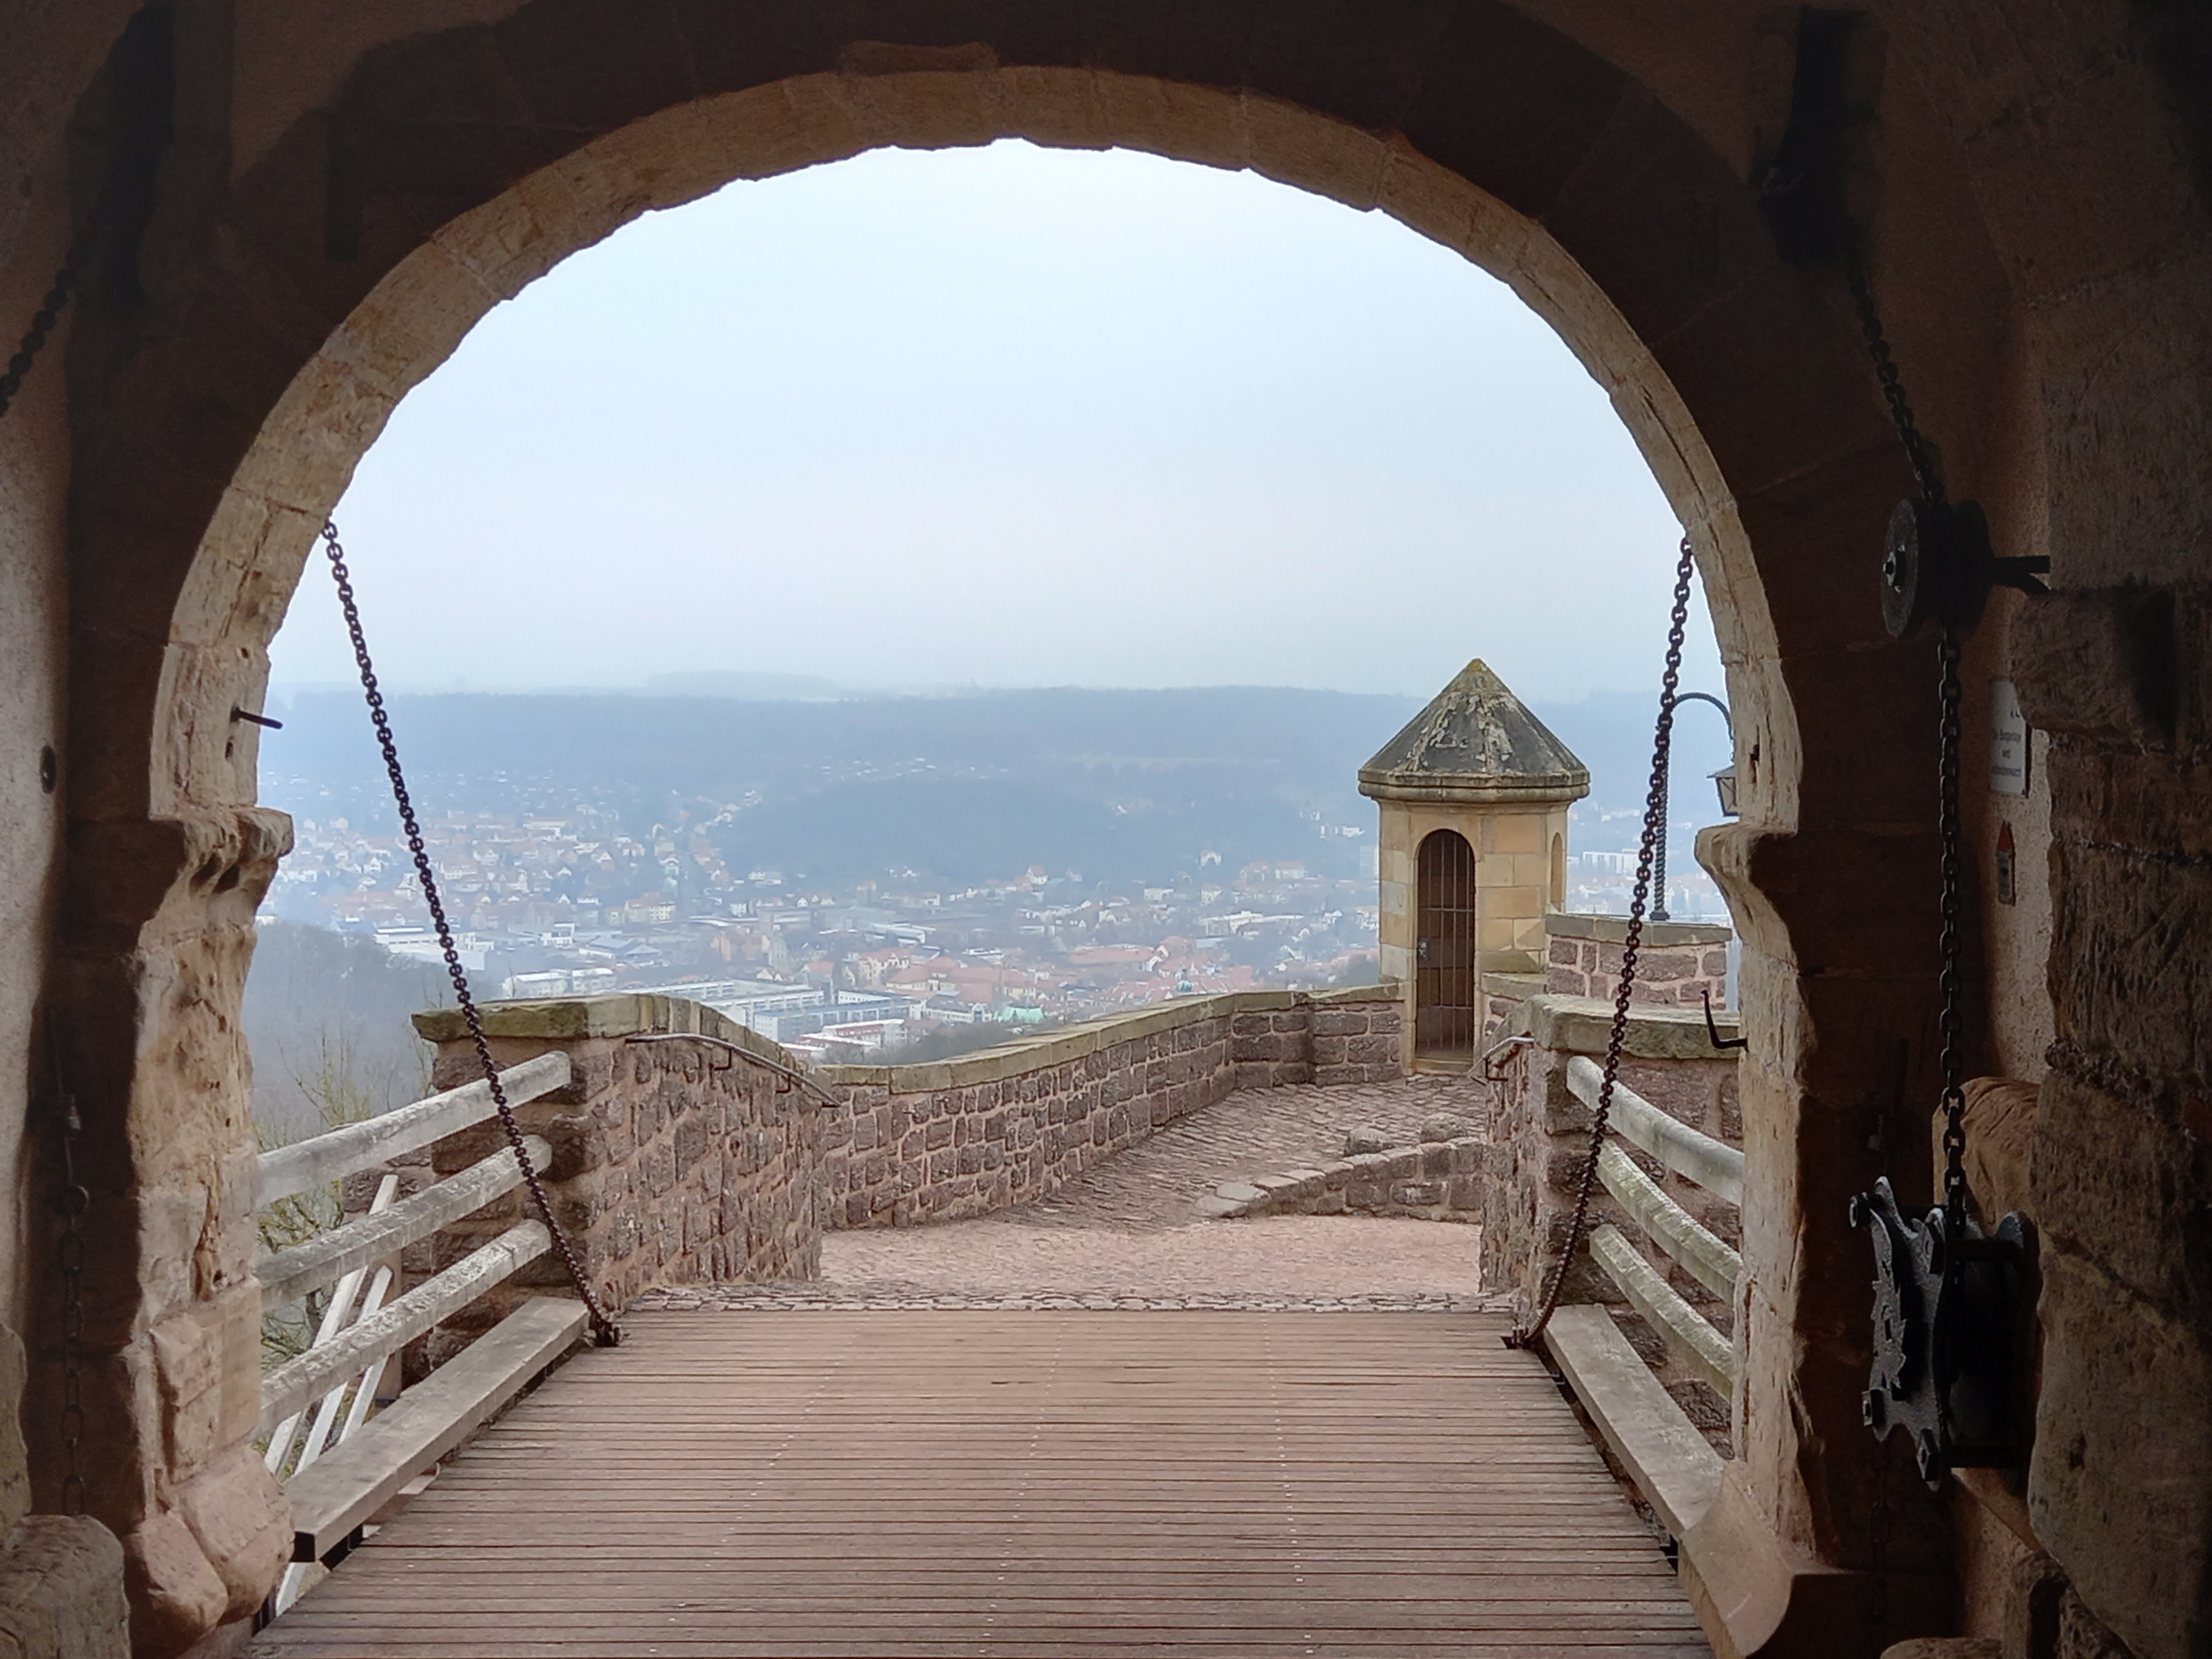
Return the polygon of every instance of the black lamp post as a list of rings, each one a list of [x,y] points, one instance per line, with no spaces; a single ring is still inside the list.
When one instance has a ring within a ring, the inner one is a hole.
[[[1654,851],[1652,921],[1662,922],[1670,920],[1666,905],[1666,869],[1668,800],[1671,781],[1670,771],[1663,760],[1658,779],[1661,812]],[[1732,760],[1729,766],[1712,775],[1723,815],[1736,817],[1735,778]],[[1670,711],[1686,702],[1704,702],[1718,709],[1732,738],[1733,730],[1732,715],[1728,705],[1714,695],[1697,691],[1674,694],[1666,707]]]

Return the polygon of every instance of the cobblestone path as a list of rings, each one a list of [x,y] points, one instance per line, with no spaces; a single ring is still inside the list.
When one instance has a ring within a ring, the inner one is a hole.
[[[1240,1092],[1107,1159],[1058,1194],[989,1218],[1001,1224],[1150,1233],[1191,1222],[1196,1201],[1225,1182],[1313,1166],[1344,1155],[1346,1132],[1355,1126],[1382,1129],[1393,1145],[1413,1145],[1425,1120],[1449,1115],[1484,1125],[1488,1113],[1483,1085],[1463,1079],[1424,1077],[1387,1083],[1332,1087],[1295,1085]]]
[[[1480,1292],[1479,1229],[1463,1224],[1394,1218],[1289,1216],[1201,1222],[1194,1202],[1223,1182],[1310,1165],[1342,1154],[1346,1130],[1364,1125],[1409,1143],[1425,1120],[1443,1114],[1483,1121],[1482,1086],[1460,1079],[1425,1079],[1332,1089],[1303,1085],[1239,1093],[1108,1159],[1048,1199],[978,1219],[920,1227],[831,1233],[823,1241],[823,1279],[808,1283],[698,1287],[655,1293],[642,1306],[744,1310],[1084,1308],[1379,1311],[1470,1310],[1494,1305]]]

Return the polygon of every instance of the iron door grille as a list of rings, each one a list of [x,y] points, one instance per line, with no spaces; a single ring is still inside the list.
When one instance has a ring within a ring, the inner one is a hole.
[[[1439,829],[1423,839],[1417,854],[1416,1054],[1423,1056],[1473,1056],[1478,994],[1475,864],[1470,843],[1456,831]]]

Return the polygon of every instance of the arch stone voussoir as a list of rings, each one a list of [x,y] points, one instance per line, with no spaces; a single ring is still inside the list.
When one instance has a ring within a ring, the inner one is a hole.
[[[229,711],[259,706],[271,639],[328,513],[392,410],[494,306],[641,214],[878,148],[971,147],[1010,136],[1072,149],[1125,148],[1262,176],[1401,222],[1498,276],[1559,331],[1608,393],[1694,543],[1727,668],[1745,818],[1706,847],[1743,927],[1747,1190],[1736,1461],[1713,1524],[1785,1564],[1759,1586],[1707,1586],[1709,1624],[1764,1595],[1802,1624],[1799,1583],[1861,1583],[1875,1461],[1833,1454],[1856,1423],[1864,1344],[1834,1284],[1859,1285],[1841,1200],[1875,1173],[1867,1115],[1928,1083],[1929,908],[1871,883],[1932,867],[1929,682],[1880,655],[1863,553],[1906,482],[1835,280],[1783,265],[1759,219],[1740,155],[1752,148],[1736,60],[1694,122],[1676,104],[1696,75],[1598,49],[1599,21],[1489,0],[1373,0],[1363,5],[720,4],[702,0],[481,0],[465,21],[425,15],[413,29],[368,21],[309,104],[256,117],[268,140],[173,210],[198,229],[149,253],[143,313],[91,313],[76,350],[106,394],[81,436],[76,491],[70,890],[57,1001],[100,1089],[99,1203],[165,1220],[123,1229],[108,1260],[116,1359],[98,1409],[134,1425],[136,1453],[100,1507],[143,1559],[178,1560],[179,1479],[229,1480],[246,1430],[228,1393],[181,1457],[160,1377],[198,1367],[235,1392],[234,1308],[251,1288],[251,1219],[237,1194],[248,1080],[236,1023],[254,903],[285,841],[282,820],[254,807],[256,746]],[[1935,1572],[1948,1547],[1897,1477],[1893,1570]],[[1943,224],[1927,268],[1994,269],[1978,222],[1960,213]],[[180,1629],[206,1610],[208,1578],[185,1560],[161,1615]],[[199,1541],[200,1563],[234,1601],[258,1557]],[[1988,390],[1939,351],[1928,361],[1938,407]],[[173,1241],[196,1214],[191,1272],[177,1273]]]

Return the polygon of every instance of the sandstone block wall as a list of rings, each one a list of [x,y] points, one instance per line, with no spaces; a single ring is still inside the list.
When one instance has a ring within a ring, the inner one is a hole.
[[[1308,994],[1293,1008],[1240,1012],[1235,1017],[1237,1088],[1246,1089],[1300,1083],[1332,1086],[1389,1080],[1399,1074],[1403,1006],[1395,988],[1376,987]]]
[[[125,1659],[131,1653],[131,1621],[125,1589],[125,1555],[111,1532],[89,1516],[29,1516],[15,1525],[0,1540],[0,1651],[13,1659]]]
[[[906,1224],[977,1215],[1048,1194],[1104,1158],[1242,1088],[1391,1080],[1398,1073],[1400,1004],[1395,986],[1318,992],[1237,993],[1139,1009],[944,1063],[802,1069],[776,1045],[708,1008],[675,998],[624,996],[489,1005],[483,1013],[496,1061],[503,1066],[558,1048],[577,1070],[572,1087],[519,1109],[519,1121],[556,1148],[547,1182],[588,1272],[617,1306],[656,1284],[815,1277],[822,1229]],[[446,1231],[415,1266],[423,1273],[447,1265],[524,1214],[520,1193]],[[473,1079],[477,1064],[457,1012],[417,1015],[416,1028],[439,1048],[434,1079],[443,1088]],[[454,1325],[446,1349],[494,1321],[520,1295],[564,1286],[558,1262],[544,1258]],[[495,1123],[441,1141],[429,1160],[439,1176],[465,1169],[500,1144]],[[1397,1200],[1404,1209],[1452,1207],[1441,1197]]]
[[[617,1310],[645,1290],[662,1284],[816,1277],[819,1270],[820,1224],[816,1200],[823,1175],[823,1114],[778,1047],[709,1009],[677,998],[622,996],[491,1005],[482,1012],[495,1060],[502,1067],[551,1050],[567,1052],[575,1070],[573,1086],[517,1109],[521,1127],[552,1144],[548,1189],[587,1273]],[[467,1311],[448,1334],[455,1343],[495,1321],[521,1296],[568,1291],[562,1264],[550,1254]],[[415,1017],[418,1031],[439,1045],[434,1081],[442,1088],[471,1081],[480,1072],[457,1012],[446,1010]],[[527,1194],[520,1190],[440,1235],[434,1265],[447,1265],[526,1214]],[[495,1121],[438,1142],[432,1162],[441,1176],[463,1170],[504,1143]],[[708,1041],[657,1041],[679,1035]]]
[[[1383,1080],[1398,1076],[1398,1008],[1395,987],[1362,987],[1328,992],[1242,993],[1185,1000],[1104,1018],[951,1061],[913,1066],[826,1067],[815,1073],[841,1103],[823,1110],[824,1221],[830,1229],[905,1224],[976,1215],[1048,1194],[1097,1162],[1241,1088]]]
[[[1728,947],[1734,933],[1726,924],[1647,922],[1644,928],[1633,997],[1636,1002],[1698,1007],[1708,992],[1716,1009],[1727,1005]],[[1556,914],[1548,918],[1550,935],[1543,988],[1549,994],[1611,1000],[1617,994],[1626,934],[1626,918]]]

